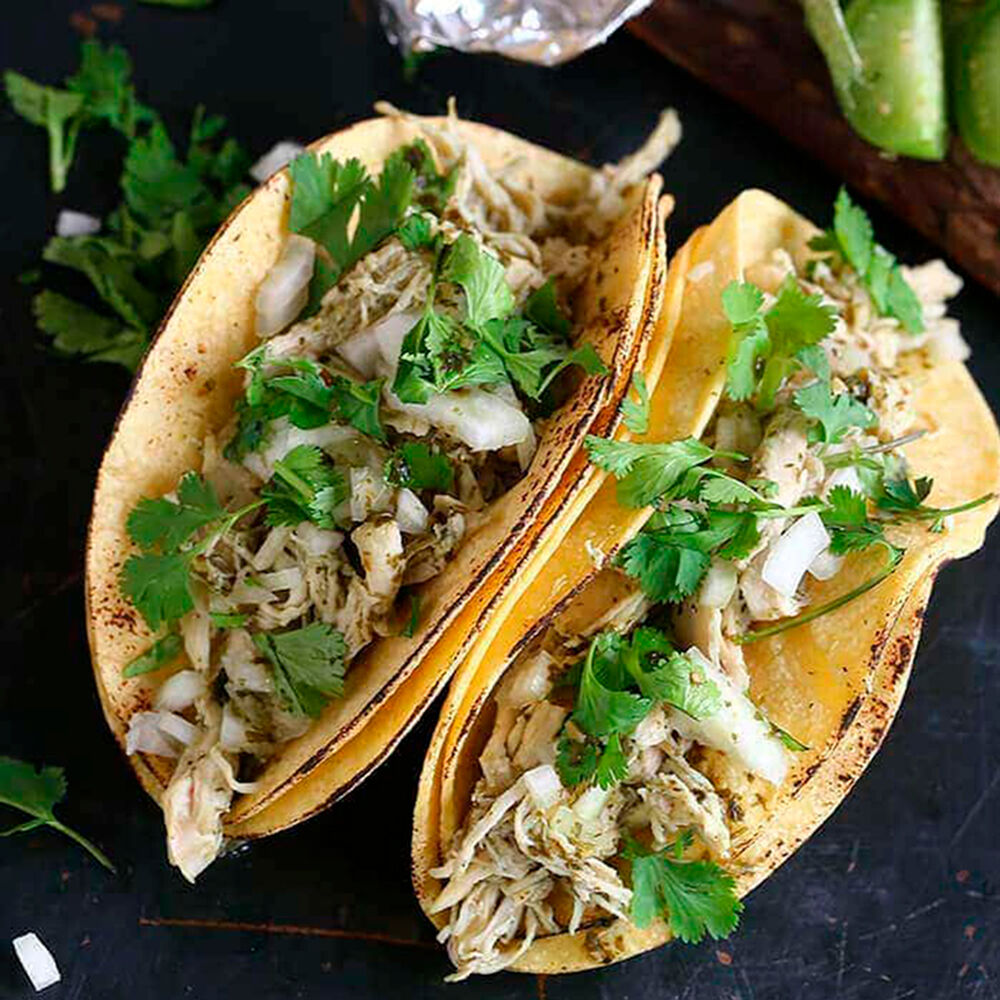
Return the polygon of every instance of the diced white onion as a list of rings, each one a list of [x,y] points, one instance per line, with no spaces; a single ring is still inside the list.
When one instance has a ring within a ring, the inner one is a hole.
[[[339,549],[342,544],[344,535],[339,532],[320,528],[309,522],[303,522],[295,528],[294,535],[310,557],[317,558],[331,553]]]
[[[550,765],[541,765],[524,773],[523,777],[528,793],[531,797],[536,807],[543,810],[548,808],[558,801],[562,793],[562,785],[556,770]]]
[[[237,752],[247,748],[248,739],[245,722],[235,714],[231,703],[227,702],[223,709],[219,738],[221,747],[226,751]]]
[[[550,686],[550,671],[555,662],[550,654],[543,650],[534,656],[515,667],[504,681],[497,695],[497,700],[499,704],[518,709],[543,700],[547,696]]]
[[[130,719],[126,742],[126,752],[130,755],[140,752],[171,758],[179,756],[178,746],[164,734],[160,727],[161,712],[142,711],[133,714]]]
[[[537,448],[537,438],[532,427],[531,427],[528,437],[516,446],[516,451],[518,463],[522,473],[528,470]]]
[[[686,280],[693,283],[697,283],[713,273],[715,269],[715,265],[713,261],[707,260],[691,268],[687,274]]]
[[[790,598],[794,596],[804,575],[816,557],[830,545],[830,538],[818,513],[811,512],[796,520],[772,545],[761,571],[763,581],[785,597]]]
[[[722,609],[728,605],[735,591],[738,581],[738,574],[734,565],[720,558],[713,558],[708,571],[698,593],[698,603],[705,607]]]
[[[938,363],[949,361],[966,361],[971,354],[971,350],[961,334],[959,322],[948,317],[935,322],[933,335],[927,341],[927,350],[931,360]]]
[[[297,318],[308,300],[308,287],[313,274],[316,247],[314,241],[296,234],[290,234],[278,258],[259,287],[255,300],[255,328],[257,336],[263,339],[277,334]]]
[[[12,943],[16,955],[35,991],[39,992],[61,981],[61,975],[54,958],[48,949],[34,932],[30,932],[13,939]]]
[[[285,525],[273,527],[269,532],[264,541],[251,560],[254,568],[259,571],[270,569],[283,550],[291,533],[291,528]]]
[[[384,511],[390,508],[392,503],[393,491],[385,482],[381,475],[376,475],[369,467],[352,467],[349,472],[350,490],[350,511],[352,520],[359,522],[365,521],[370,513]]]
[[[356,440],[358,436],[354,429],[331,423],[316,428],[302,429],[293,426],[285,416],[272,422],[265,447],[256,452],[247,455],[243,461],[243,465],[265,482],[273,476],[275,463],[283,458],[292,450],[301,445],[315,446],[325,450],[338,445],[345,445]]]
[[[60,237],[72,237],[93,235],[99,232],[102,224],[100,219],[89,214],[71,210],[61,210],[57,216],[56,225],[56,234]]]
[[[493,451],[527,441],[532,433],[531,424],[526,415],[516,406],[505,401],[495,394],[476,388],[433,395],[426,404],[404,404],[386,387],[386,392],[392,405],[403,412],[421,417],[465,444],[474,452]]]
[[[406,487],[398,491],[395,516],[400,529],[403,533],[415,535],[426,531],[429,523],[429,513],[415,493]]]
[[[194,741],[198,734],[198,727],[189,722],[182,717],[171,712],[164,711],[159,713],[158,727],[163,734],[176,740],[184,746],[188,746]]]
[[[303,144],[290,140],[283,140],[276,143],[249,168],[249,173],[258,183],[262,183],[275,173],[283,168],[305,150]]]
[[[153,704],[158,711],[177,712],[182,711],[194,704],[195,700],[206,692],[205,676],[201,672],[191,669],[184,669],[170,676],[158,690]]]
[[[727,674],[705,657],[697,647],[692,647],[684,653],[696,666],[705,679],[716,683],[722,696],[720,708],[711,716],[697,721],[679,710],[669,710],[670,725],[681,735],[732,756],[746,769],[774,784],[780,784],[787,772],[788,762],[787,754],[783,746],[747,696],[739,692]]]
[[[578,819],[585,824],[590,823],[597,819],[611,794],[613,788],[603,789],[595,785],[584,791],[576,801],[572,808]]]
[[[844,556],[835,555],[827,549],[817,555],[810,566],[808,571],[814,578],[822,581],[830,579],[836,575],[843,566]]]
[[[412,312],[391,313],[378,322],[358,332],[336,345],[335,350],[366,378],[374,377],[377,368],[395,372],[402,343],[406,334],[415,324],[419,318],[419,314]]]

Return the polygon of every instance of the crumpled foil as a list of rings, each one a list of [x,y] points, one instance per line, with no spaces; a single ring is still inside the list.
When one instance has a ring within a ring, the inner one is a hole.
[[[381,18],[389,39],[406,53],[427,52],[439,46],[475,53],[492,52],[517,60],[550,66],[564,62],[603,42],[619,27],[647,7],[652,0],[380,0]]]

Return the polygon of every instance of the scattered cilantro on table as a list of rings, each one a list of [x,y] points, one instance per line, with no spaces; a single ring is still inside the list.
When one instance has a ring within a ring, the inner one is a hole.
[[[0,832],[0,836],[8,836],[31,831],[46,826],[61,832],[81,846],[104,867],[113,872],[115,867],[108,857],[90,841],[58,820],[54,812],[55,806],[63,800],[68,790],[64,770],[58,767],[45,767],[38,770],[31,764],[9,757],[0,757],[0,805],[7,806],[27,814],[31,819]]]
[[[90,40],[82,43],[80,67],[60,88],[43,86],[12,70],[4,74],[5,91],[14,109],[28,121],[47,129],[52,189],[63,191],[83,133],[103,125],[117,132],[126,143],[120,182],[122,201],[105,219],[102,232],[95,236],[53,237],[44,249],[44,261],[80,272],[93,287],[93,302],[78,301],[50,288],[36,294],[33,309],[39,330],[46,335],[57,353],[86,360],[112,362],[134,369],[162,315],[216,227],[249,191],[244,179],[249,159],[234,139],[224,137],[225,120],[196,109],[184,149],[178,149],[157,112],[138,100],[131,78],[131,60],[123,48]]]

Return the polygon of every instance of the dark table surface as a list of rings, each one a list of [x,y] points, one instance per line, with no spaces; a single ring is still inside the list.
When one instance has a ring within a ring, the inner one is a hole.
[[[1000,697],[1000,536],[994,531],[984,552],[944,571],[932,601],[909,695],[878,759],[837,813],[783,868],[749,898],[742,928],[727,942],[669,947],[606,970],[564,978],[501,976],[453,987],[441,983],[448,966],[410,892],[407,855],[414,784],[432,720],[425,720],[385,767],[348,799],[319,818],[219,862],[191,888],[166,864],[159,812],[140,790],[102,722],[89,668],[81,583],[83,541],[94,472],[128,379],[121,369],[60,362],[37,351],[25,291],[15,277],[33,263],[60,205],[100,213],[114,204],[118,151],[113,142],[87,141],[65,197],[57,202],[46,194],[44,139],[6,109],[0,112],[0,492],[4,530],[0,672],[0,753],[66,766],[71,789],[63,814],[98,841],[120,866],[113,877],[58,834],[43,832],[0,842],[0,997],[30,995],[6,940],[32,929],[58,957],[64,981],[46,994],[54,999],[130,1000],[425,997],[672,998],[799,1000],[995,997],[1000,991],[1000,731],[995,707]],[[228,116],[234,133],[259,154],[278,138],[309,139],[366,115],[377,96],[429,113],[455,93],[462,112],[597,163],[633,148],[664,104],[680,110],[686,138],[663,172],[679,203],[669,230],[674,247],[745,186],[766,186],[815,219],[826,219],[838,181],[626,35],[556,71],[448,54],[432,58],[409,85],[371,10],[319,0],[220,0],[211,11],[185,12],[127,4],[123,21],[102,35],[122,41],[133,53],[140,93],[180,130],[198,101]],[[0,32],[0,64],[54,83],[75,66],[77,39],[68,23],[76,2],[5,3]],[[968,287],[955,304],[975,353],[971,364],[994,409],[1000,409],[998,302],[979,287]],[[891,220],[874,213],[881,239],[911,261],[933,252]]]

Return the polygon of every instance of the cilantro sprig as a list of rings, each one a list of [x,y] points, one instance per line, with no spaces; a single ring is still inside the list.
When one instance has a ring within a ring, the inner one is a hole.
[[[327,623],[314,622],[298,629],[281,632],[261,632],[253,634],[253,642],[271,664],[276,690],[286,707],[295,714],[318,717],[330,699],[342,695],[346,665],[345,661],[346,649],[343,635]]]
[[[5,756],[0,758],[0,804],[20,811],[31,817],[26,821],[0,832],[0,836],[9,836],[34,830],[46,826],[62,833],[81,846],[103,866],[111,872],[115,872],[115,867],[108,857],[93,843],[71,828],[62,823],[55,815],[54,808],[66,797],[67,783],[63,768],[50,766],[38,769],[26,762]]]
[[[329,370],[317,362],[302,358],[269,359],[266,345],[261,345],[236,364],[251,373],[244,396],[237,404],[237,427],[226,448],[226,457],[237,461],[257,450],[266,442],[271,422],[285,416],[292,425],[301,429],[313,429],[338,419],[383,444],[388,438],[381,422],[380,404],[383,379],[359,382]]]
[[[564,784],[569,787],[592,780],[602,788],[609,788],[627,775],[628,763],[620,738],[631,733],[657,703],[666,703],[698,720],[718,712],[721,697],[718,687],[710,680],[701,676],[692,661],[675,650],[667,637],[654,627],[640,627],[627,638],[612,632],[601,633],[592,641],[580,671],[574,709],[570,719],[573,728],[583,735],[583,740],[574,738],[570,725],[565,728],[558,744],[557,768]]]
[[[570,324],[559,312],[551,286],[546,285],[527,300],[524,317],[513,316],[514,298],[506,282],[504,265],[466,233],[448,245],[438,237],[430,248],[433,255],[432,279],[424,311],[404,339],[392,391],[404,402],[422,404],[433,394],[471,386],[511,383],[525,396],[538,402],[560,372],[571,365],[579,365],[589,374],[606,374],[606,368],[590,343],[571,349],[565,337]],[[437,309],[439,288],[446,283],[461,288],[463,308],[461,317]]]
[[[33,306],[37,326],[58,353],[93,361],[114,362],[134,370],[154,328],[215,228],[250,188],[243,182],[249,159],[236,142],[223,136],[224,119],[195,110],[185,151],[178,150],[157,113],[138,100],[131,79],[132,63],[124,49],[87,40],[81,48],[81,64],[62,89],[40,85],[11,70],[4,77],[8,97],[18,114],[48,131],[53,190],[63,190],[81,132],[97,126],[111,127],[127,144],[120,177],[122,201],[106,218],[103,232],[97,236],[53,237],[44,249],[44,261],[79,272],[92,287],[100,308],[47,288],[35,295]]]
[[[322,450],[315,446],[299,445],[274,464],[273,478],[262,488],[261,499],[267,506],[265,521],[269,526],[294,525],[309,521],[324,529],[331,529],[336,526],[342,506],[349,498],[349,488],[343,473],[333,464]]]
[[[773,409],[777,392],[786,378],[801,367],[812,368],[817,364],[814,348],[834,329],[836,316],[835,308],[823,303],[820,294],[805,295],[792,274],[782,284],[772,305],[765,311],[763,292],[750,282],[731,282],[722,293],[722,307],[734,330],[727,362],[727,394],[734,400],[741,401],[753,398],[758,408],[765,411]]]
[[[681,836],[675,844],[657,852],[649,851],[630,838],[623,855],[631,861],[631,881],[633,893],[630,915],[633,922],[638,928],[646,928],[657,916],[665,919],[673,934],[686,943],[697,943],[707,935],[717,940],[728,936],[737,926],[744,906],[736,895],[734,878],[714,862],[706,860],[683,861],[683,853],[692,841],[689,833]]]
[[[796,406],[815,423],[811,430],[811,439],[827,444],[839,442],[848,430],[855,428],[867,429],[877,422],[876,414],[847,392],[833,394],[829,379],[820,379],[796,391],[793,398]]]
[[[895,257],[881,245],[875,242],[873,228],[867,215],[862,208],[853,202],[845,188],[841,188],[835,201],[833,222],[830,228],[810,242],[810,249],[840,261],[855,270],[868,292],[879,314],[896,318],[909,333],[916,334],[924,330],[922,307],[915,293],[907,282]]]

